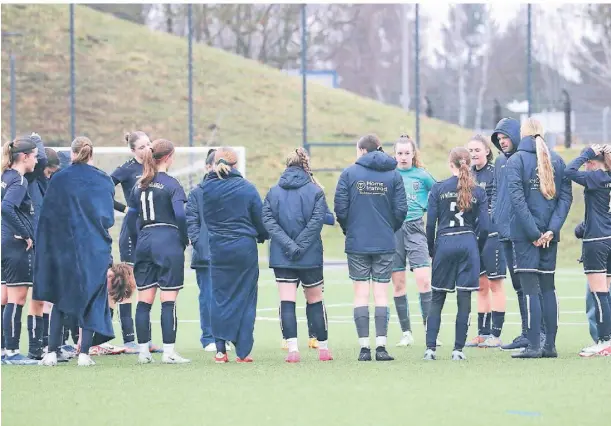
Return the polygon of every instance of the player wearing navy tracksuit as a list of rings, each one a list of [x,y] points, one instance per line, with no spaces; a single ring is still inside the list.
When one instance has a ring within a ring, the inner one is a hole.
[[[568,178],[584,187],[585,211],[585,219],[583,233],[583,245],[582,254],[584,271],[587,276],[591,295],[594,301],[598,340],[595,345],[583,349],[580,355],[587,357],[597,355],[611,355],[611,307],[609,303],[608,281],[607,277],[611,263],[611,174],[608,167],[611,166],[611,146],[609,149],[610,155],[603,151],[606,147],[594,145],[590,148],[585,149],[580,156],[573,160],[566,168],[566,174]],[[579,171],[580,167],[586,163],[586,171]]]
[[[150,328],[150,311],[155,298],[157,287],[161,292],[161,323],[164,346],[162,362],[167,363],[184,363],[190,361],[181,357],[174,349],[177,331],[176,299],[184,284],[184,251],[188,243],[185,209],[186,197],[185,192],[177,180],[166,173],[172,163],[175,146],[169,141],[160,139],[153,142],[150,149],[146,149],[143,158],[143,175],[135,186],[129,199],[128,223],[132,240],[136,240],[134,274],[139,293],[135,319],[138,342],[140,347],[139,363],[152,363],[150,348],[151,333]],[[134,226],[135,211],[137,214],[136,226]]]
[[[554,275],[556,266],[557,244],[560,239],[560,231],[569,211],[572,200],[571,182],[564,174],[565,164],[561,157],[554,152],[550,152],[541,136],[543,129],[538,121],[530,118],[521,127],[522,139],[515,154],[507,162],[507,184],[512,207],[509,219],[510,235],[513,247],[514,273],[518,275],[525,296],[529,345],[524,351],[511,355],[515,358],[557,357],[555,342],[558,324],[558,303],[555,290]],[[541,348],[540,324],[543,317],[546,325],[546,343]]]
[[[37,163],[37,144],[30,136],[6,143],[3,147],[1,187],[2,213],[1,240],[2,297],[2,363],[22,365],[37,364],[37,361],[19,354],[22,310],[29,290],[33,283],[34,243],[34,213],[32,201],[28,193],[28,182],[25,175],[33,172]]]
[[[293,151],[288,157],[286,162],[287,166],[277,185],[271,188],[264,201],[262,212],[263,223],[271,238],[270,257],[270,266],[274,271],[279,291],[281,328],[288,347],[287,363],[300,362],[297,338],[297,321],[295,308],[296,292],[300,283],[303,287],[307,302],[306,310],[308,319],[318,340],[319,348],[319,360],[330,361],[332,357],[327,344],[328,331],[323,298],[324,279],[323,274],[323,245],[320,232],[328,216],[328,208],[322,188],[312,176],[308,154],[302,147]]]
[[[527,331],[527,318],[525,300],[519,278],[514,272],[513,250],[510,238],[509,219],[512,207],[507,184],[507,174],[506,165],[508,161],[517,151],[520,140],[520,123],[512,118],[503,118],[497,125],[491,137],[492,142],[502,153],[495,161],[494,183],[491,204],[491,211],[492,226],[498,233],[498,237],[502,247],[510,274],[513,287],[516,292],[521,319],[521,334],[514,339],[511,343],[501,346],[501,350],[515,350],[524,348],[528,346]]]
[[[471,305],[471,293],[479,289],[480,252],[487,240],[489,219],[487,197],[485,191],[477,185],[470,170],[470,154],[465,148],[454,148],[450,154],[450,169],[454,176],[435,184],[432,188],[429,195],[426,231],[429,253],[433,260],[432,281],[433,300],[427,323],[426,342],[428,346],[423,359],[430,360],[436,359],[436,343],[441,321],[441,314],[447,293],[457,291],[458,312],[456,318],[456,335],[454,349],[452,355],[452,360],[462,360],[466,358],[462,351],[467,335]]]

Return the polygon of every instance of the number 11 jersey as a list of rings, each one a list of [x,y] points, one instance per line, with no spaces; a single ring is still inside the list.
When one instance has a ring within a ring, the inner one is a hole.
[[[180,226],[173,204],[179,202],[186,203],[186,196],[184,190],[178,181],[164,172],[160,172],[155,175],[152,181],[146,189],[142,188],[137,184],[133,188],[130,201],[130,207],[138,209],[138,215],[141,227],[152,225],[169,225],[179,228]]]

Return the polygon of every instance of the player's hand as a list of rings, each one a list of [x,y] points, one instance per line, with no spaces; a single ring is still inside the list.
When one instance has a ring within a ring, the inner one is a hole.
[[[29,238],[25,240],[27,245],[26,247],[26,251],[29,251],[33,246],[33,240],[30,238]]]
[[[543,234],[542,232],[538,240],[534,241],[533,244],[536,247],[541,247],[543,238]]]
[[[605,145],[607,144],[603,145],[602,146],[602,152],[606,154],[611,154],[611,145]]]
[[[542,246],[543,248],[547,248],[549,247],[552,240],[553,240],[554,234],[552,231],[548,231],[542,236],[543,242]]]
[[[603,148],[603,145],[598,144],[595,144],[591,145],[591,147],[592,151],[593,150],[596,155],[598,155],[602,152]]]

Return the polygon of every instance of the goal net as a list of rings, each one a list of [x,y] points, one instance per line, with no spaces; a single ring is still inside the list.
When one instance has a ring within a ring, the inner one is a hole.
[[[205,174],[205,163],[208,150],[219,147],[175,147],[174,159],[169,174],[177,179],[184,189],[187,196],[191,190],[201,182]],[[93,164],[110,175],[115,169],[133,157],[130,149],[126,146],[117,146],[113,147],[94,147]],[[118,240],[124,214],[115,210],[115,224],[111,230],[111,235],[113,239],[113,256],[115,261],[119,261]],[[238,155],[238,168],[241,174],[246,178],[246,159],[244,147],[232,147]],[[117,186],[115,193],[115,199],[121,203],[126,204],[122,188]],[[71,147],[49,147],[58,152],[62,151],[69,152]],[[189,259],[191,250],[188,249],[185,253]],[[188,267],[189,263],[184,264]]]

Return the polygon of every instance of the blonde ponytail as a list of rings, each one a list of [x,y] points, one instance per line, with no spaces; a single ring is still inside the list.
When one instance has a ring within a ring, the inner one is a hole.
[[[3,173],[11,167],[12,163],[12,142],[7,142],[3,145],[2,150],[2,160],[1,169],[2,173]]]
[[[549,200],[553,199],[556,195],[556,190],[554,176],[554,172],[551,160],[551,155],[547,146],[541,135],[544,133],[541,123],[537,120],[531,117],[526,120],[522,125],[520,131],[522,138],[530,136],[534,138],[535,142],[537,162],[537,173],[540,184],[540,190],[544,197]]]
[[[86,164],[91,160],[93,153],[93,145],[90,139],[84,136],[80,136],[75,138],[71,145],[71,151],[77,156],[72,160],[72,164],[76,164],[81,163]]]
[[[143,172],[138,182],[139,187],[143,189],[147,189],[158,171],[160,161],[174,152],[174,146],[171,141],[163,139],[157,139],[152,143],[148,149],[144,149],[142,157]]]

